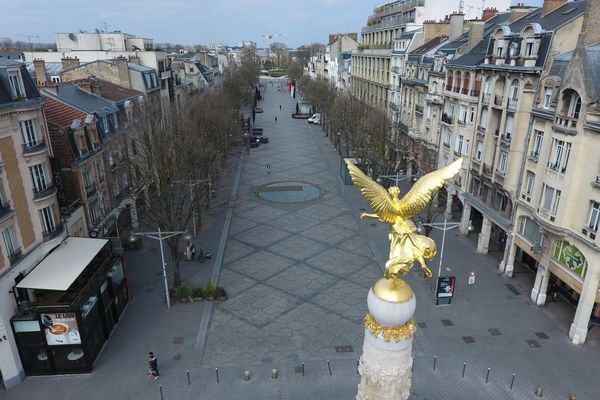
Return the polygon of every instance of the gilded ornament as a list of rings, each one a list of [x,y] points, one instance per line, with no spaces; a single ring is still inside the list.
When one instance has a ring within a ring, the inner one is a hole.
[[[405,340],[410,339],[417,330],[414,319],[410,319],[405,325],[391,327],[381,326],[369,312],[364,318],[364,327],[375,337],[381,335],[386,343],[392,341],[398,342],[401,340]]]
[[[390,241],[390,247],[389,258],[385,265],[384,278],[396,281],[409,272],[415,262],[419,263],[425,276],[430,278],[432,274],[424,260],[430,260],[436,255],[436,246],[434,241],[427,236],[416,234],[417,229],[411,218],[422,210],[431,200],[433,196],[445,183],[459,172],[463,161],[462,157],[449,165],[425,175],[416,182],[407,194],[400,198],[400,189],[395,186],[386,189],[368,177],[356,166],[347,160],[348,169],[353,182],[360,190],[362,195],[369,201],[374,213],[361,213],[361,218],[373,218],[390,224],[390,232],[388,236]]]

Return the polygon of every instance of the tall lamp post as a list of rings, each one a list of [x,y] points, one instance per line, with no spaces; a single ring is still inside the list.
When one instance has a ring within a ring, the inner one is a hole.
[[[168,284],[166,270],[166,265],[164,257],[163,240],[164,240],[176,235],[185,234],[184,238],[187,240],[191,240],[191,235],[185,231],[171,231],[163,232],[158,226],[158,231],[154,232],[132,232],[129,240],[132,242],[137,241],[136,236],[142,236],[157,240],[160,242],[160,247],[162,266],[162,270],[164,283],[167,308],[170,309],[171,305],[170,300]]]
[[[441,275],[441,271],[443,263],[444,252],[446,232],[459,226],[460,226],[460,223],[453,222],[449,223],[446,216],[443,223],[420,223],[417,230],[420,234],[423,231],[423,227],[427,226],[442,231],[442,241],[441,245],[439,261],[438,270],[435,283],[434,290],[438,283]],[[474,228],[472,225],[472,221],[469,221],[468,231],[472,231]],[[437,297],[437,293],[433,294]]]

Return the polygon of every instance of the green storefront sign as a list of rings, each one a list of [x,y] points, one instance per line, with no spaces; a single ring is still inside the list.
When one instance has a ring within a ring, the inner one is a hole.
[[[584,278],[588,268],[586,259],[579,249],[565,241],[558,241],[554,248],[553,257],[556,261],[581,277]]]

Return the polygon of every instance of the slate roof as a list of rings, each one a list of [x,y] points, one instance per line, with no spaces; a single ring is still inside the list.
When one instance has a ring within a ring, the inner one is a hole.
[[[45,62],[45,67],[48,77],[53,76],[60,76],[61,72],[62,72],[63,68],[62,62]],[[32,62],[27,62],[26,65],[29,72],[32,77],[36,76],[35,75],[34,63]]]
[[[435,38],[415,49],[410,53],[409,59],[410,61],[410,57],[414,55],[421,56],[426,54],[437,47],[442,43],[448,39],[447,37],[435,37]]]
[[[68,128],[75,119],[85,120],[87,115],[73,107],[68,105],[53,98],[52,97],[44,96],[44,108],[46,117],[49,124],[56,126],[59,128]]]
[[[542,7],[538,8],[532,11],[528,14],[510,24],[509,27],[513,33],[519,33],[526,25],[533,23],[539,23],[544,30],[554,30],[568,22],[578,17],[584,13],[586,5],[586,0],[576,0],[567,2],[545,15],[542,14]]]
[[[584,58],[583,65],[585,76],[585,85],[587,93],[593,98],[599,99],[600,97],[600,44],[596,44],[582,49],[582,55]]]
[[[25,105],[31,105],[31,101],[40,101],[40,94],[35,84],[28,73],[25,64],[19,61],[7,60],[0,60],[0,109],[9,108],[18,108]],[[8,78],[8,68],[18,68],[21,72],[23,84],[27,100],[16,101],[13,97]]]
[[[143,96],[143,93],[112,83],[108,81],[97,79],[92,80],[93,87],[97,90],[100,97],[119,103],[130,99],[134,99],[140,96]]]
[[[499,25],[507,23],[509,18],[509,13],[503,12],[505,13],[499,13],[495,16],[486,21],[484,25],[484,38],[490,35],[493,30]],[[448,54],[457,52],[455,51],[466,44],[468,40],[468,32],[466,32],[453,41],[447,43],[440,47],[439,51]]]
[[[100,116],[103,116],[117,112],[118,110],[114,103],[99,96],[89,93],[82,89],[77,84],[71,83],[58,85],[58,93],[44,91],[44,95],[50,97],[54,97],[61,101],[86,113],[91,114],[96,114]]]
[[[150,72],[155,71],[155,69],[151,67],[139,65],[139,64],[128,62],[128,69],[139,72]],[[103,63],[112,65],[116,65],[116,62],[113,60],[96,60],[91,62],[83,63],[82,64],[63,70],[65,71],[69,71],[74,69],[79,68],[82,66],[97,63]]]

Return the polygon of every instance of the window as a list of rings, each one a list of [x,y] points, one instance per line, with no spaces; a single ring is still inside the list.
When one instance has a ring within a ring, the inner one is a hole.
[[[12,93],[14,99],[18,99],[25,98],[25,92],[23,83],[21,75],[19,70],[14,70],[12,71],[8,71],[8,76]]]
[[[545,184],[544,191],[544,195],[542,201],[541,208],[545,211],[553,215],[557,213],[559,205],[560,199],[561,191],[553,188]]]
[[[569,160],[571,149],[572,144],[568,142],[566,142],[565,146],[565,150],[564,155],[561,166],[561,173],[565,173],[567,168],[567,165]]]
[[[549,109],[552,101],[553,88],[551,87],[546,87],[545,90],[544,100],[543,107],[545,109]]]
[[[505,152],[501,152],[499,162],[498,169],[502,174],[506,173],[507,163],[508,157],[508,153]]]
[[[100,127],[102,131],[102,132],[107,133],[109,132],[109,128],[108,123],[106,116],[99,117]]]
[[[490,96],[492,91],[492,79],[491,77],[487,77],[485,81],[484,92],[485,95]]]
[[[95,162],[97,173],[97,175],[100,181],[104,181],[105,177],[103,164],[101,159],[96,159]]]
[[[496,56],[497,57],[503,57],[503,53],[504,49],[505,41],[504,39],[498,39],[497,43]]]
[[[82,174],[84,185],[86,189],[90,188],[94,184],[94,180],[92,176],[91,170],[88,168],[83,171]]]
[[[427,109],[427,118],[431,118],[432,114],[432,108],[431,104],[428,104]]]
[[[445,128],[445,133],[444,142],[443,144],[448,147],[450,146],[451,139],[452,133],[450,130],[446,129]]]
[[[567,115],[569,118],[573,118],[577,119],[579,116],[580,111],[581,107],[581,99],[577,93],[573,92],[571,95]]]
[[[488,110],[487,108],[483,108],[481,113],[480,124],[481,127],[485,128],[487,127],[488,117]]]
[[[36,119],[30,119],[32,120],[20,121],[20,127],[25,147],[29,148],[34,147],[40,144],[40,140],[37,133],[36,124]]]
[[[476,146],[475,159],[480,161],[482,159],[483,151],[483,142],[481,141],[477,141]]]
[[[44,164],[36,164],[29,168],[32,179],[36,193],[42,191],[46,189],[50,182],[49,181],[47,172]]]
[[[90,216],[90,219],[93,225],[96,225],[96,223],[98,220],[98,216],[99,212],[98,207],[98,203],[99,202],[95,201],[90,205],[88,207],[89,212]]]
[[[542,131],[536,130],[535,129],[535,134],[533,146],[531,154],[535,157],[539,157],[541,151],[541,147],[542,147],[544,133]]]
[[[467,119],[467,114],[468,110],[467,106],[463,105],[460,105],[459,117],[458,122],[462,124],[465,124]]]
[[[509,96],[509,98],[516,101],[517,99],[518,101],[519,87],[520,89],[519,81],[515,79],[512,83],[511,86]]]
[[[5,229],[2,233],[4,243],[9,257],[15,253],[18,249],[17,235],[15,231],[14,224]]]
[[[476,108],[472,107],[470,109],[470,115],[469,122],[472,123],[474,122],[475,114],[475,109]]]
[[[535,181],[535,174],[530,171],[527,171],[526,178],[525,194],[530,195],[532,194]]]
[[[514,122],[514,116],[511,114],[510,113],[507,117],[505,127],[505,136],[509,139],[511,138]]]
[[[594,231],[595,232],[597,232],[600,218],[600,203],[593,201],[590,208],[590,211],[588,223],[588,228]]]
[[[46,234],[54,231],[56,226],[55,223],[54,215],[51,205],[40,210],[39,211],[40,217],[42,224],[43,229]]]
[[[526,40],[525,49],[525,54],[523,54],[527,57],[535,55],[534,54],[534,45],[535,39],[531,38],[529,38]]]
[[[564,173],[566,170],[569,159],[572,144],[561,140],[553,139],[553,146],[552,157],[549,162],[549,168]]]
[[[464,140],[464,136],[462,135],[458,135],[456,140],[455,145],[454,153],[457,155],[462,155],[463,153]]]

